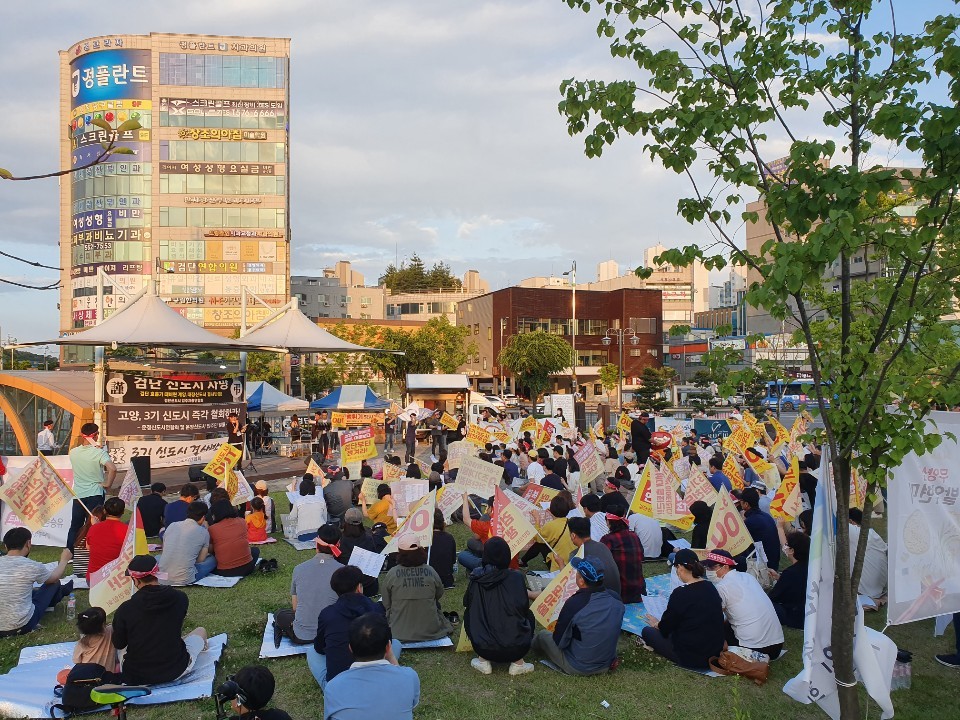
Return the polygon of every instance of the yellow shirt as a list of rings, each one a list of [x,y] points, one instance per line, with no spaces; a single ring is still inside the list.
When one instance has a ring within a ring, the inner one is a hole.
[[[391,502],[385,498],[379,500],[368,508],[367,516],[375,523],[385,523],[388,533],[392,535],[397,532],[397,527],[396,520],[391,511]]]
[[[572,552],[576,550],[568,531],[566,518],[556,518],[543,525],[540,529],[540,533],[543,539],[553,548],[554,552],[550,554],[550,570],[555,571],[563,568]]]

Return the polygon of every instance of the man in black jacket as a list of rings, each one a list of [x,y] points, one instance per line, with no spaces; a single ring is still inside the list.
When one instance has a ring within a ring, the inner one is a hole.
[[[289,714],[281,710],[273,709],[264,709],[272,697],[275,689],[275,680],[273,675],[265,666],[245,666],[231,679],[236,687],[230,689],[237,694],[232,699],[231,707],[236,714],[229,720],[291,720]],[[226,687],[221,686],[218,695]]]
[[[636,454],[636,462],[641,468],[645,464],[650,455],[652,434],[647,424],[649,420],[649,414],[646,412],[642,412],[638,419],[634,419],[631,423],[630,433],[632,446]]]
[[[135,590],[134,596],[120,605],[116,612],[113,624],[112,642],[118,650],[125,650],[121,672],[123,683],[131,685],[150,685],[171,682],[188,673],[193,667],[200,653],[206,649],[207,632],[202,628],[196,628],[181,639],[181,634],[189,603],[186,593],[171,587],[158,584],[157,575],[159,568],[156,558],[148,555],[137,555],[129,563],[127,574],[133,579]]]

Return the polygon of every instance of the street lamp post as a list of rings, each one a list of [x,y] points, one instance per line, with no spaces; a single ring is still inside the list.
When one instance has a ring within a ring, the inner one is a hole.
[[[601,341],[603,345],[608,346],[612,343],[612,338],[617,338],[618,349],[619,353],[618,378],[618,409],[622,412],[623,360],[623,347],[625,339],[629,339],[630,345],[637,345],[639,341],[636,331],[630,328],[625,329],[621,328],[609,329]]]
[[[571,382],[572,392],[575,395],[578,389],[578,384],[576,371],[578,360],[576,348],[577,325],[576,302],[576,261],[573,260],[571,270],[564,272],[563,275],[569,275],[571,279],[572,293],[572,326],[571,330],[572,350],[572,362],[571,366],[572,376]]]
[[[500,391],[501,397],[504,393],[505,381],[505,374],[503,365],[498,355],[496,359],[498,364],[500,367]],[[500,345],[499,343],[500,354],[503,350],[504,330],[509,317],[502,317],[500,320]]]

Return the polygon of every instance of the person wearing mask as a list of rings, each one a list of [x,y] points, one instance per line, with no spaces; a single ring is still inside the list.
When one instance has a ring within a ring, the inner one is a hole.
[[[725,631],[728,645],[742,647],[766,654],[772,659],[778,658],[783,648],[784,638],[782,628],[773,604],[753,575],[735,570],[737,562],[726,550],[712,550],[702,563],[706,570],[708,580],[714,584],[720,595],[727,620]]]
[[[244,518],[239,517],[235,508],[230,504],[229,500],[215,502],[211,508],[213,522],[208,529],[210,537],[210,549],[216,560],[216,566],[212,574],[230,577],[245,577],[255,570],[260,551],[259,547],[251,547],[247,535],[247,524]]]
[[[217,559],[209,553],[210,538],[207,517],[208,508],[205,502],[195,501],[188,506],[186,519],[167,527],[164,537],[162,552],[159,559],[160,571],[165,574],[164,584],[178,586],[190,585],[208,575],[215,569]]]
[[[388,534],[392,535],[397,532],[397,527],[394,509],[394,502],[390,485],[382,482],[377,488],[377,501],[367,509],[367,500],[361,491],[359,498],[364,515],[375,523],[383,523],[386,527]]]
[[[86,423],[81,426],[81,444],[71,450],[69,456],[73,474],[73,493],[75,497],[72,506],[71,524],[67,536],[67,548],[72,551],[77,534],[88,516],[88,511],[103,504],[105,496],[105,490],[110,488],[115,481],[117,469],[106,450],[98,445],[100,430],[96,423]]]
[[[266,667],[254,665],[241,668],[232,678],[240,691],[231,702],[231,707],[235,715],[228,720],[291,720],[289,714],[279,709],[265,709],[272,698],[275,688],[275,680],[273,675]]]
[[[49,418],[43,422],[42,429],[37,437],[37,448],[38,452],[47,455],[55,453],[57,449],[57,445],[55,437],[53,433],[54,421]]]
[[[722,471],[724,459],[721,455],[716,454],[710,458],[709,463],[710,474],[706,477],[715,490],[719,492],[721,488],[725,488],[729,492],[733,491],[732,484],[730,480]]]
[[[356,720],[360,718],[389,718],[393,720],[413,720],[413,710],[420,702],[420,681],[415,669],[400,666],[393,651],[393,637],[389,622],[380,613],[367,613],[352,621],[349,627],[349,644],[354,660],[350,667],[339,674],[328,683],[324,691],[324,709],[323,720]]]
[[[456,540],[447,530],[442,510],[436,509],[434,515],[433,539],[429,555],[429,564],[438,574],[443,584],[444,589],[453,589],[455,582],[453,573],[457,558]]]
[[[334,573],[343,566],[339,561],[341,532],[336,526],[328,524],[320,527],[315,541],[316,551],[315,557],[294,567],[291,585],[291,608],[279,610],[274,616],[274,643],[278,648],[282,638],[286,637],[296,645],[312,644],[316,638],[318,618],[321,611],[336,601],[337,597],[331,587],[331,580]]]
[[[767,556],[767,567],[775,571],[779,569],[781,545],[776,522],[770,515],[760,510],[760,497],[756,488],[748,487],[743,490],[740,499],[740,504],[743,511],[744,523],[754,541],[762,544],[764,551]]]
[[[798,629],[803,629],[805,614],[810,538],[801,532],[795,531],[787,533],[783,551],[790,564],[781,574],[771,570],[770,575],[776,581],[768,596],[780,621],[783,626]]]
[[[106,514],[104,521],[96,523],[89,528],[86,537],[86,541],[89,552],[89,559],[86,577],[88,584],[90,581],[90,575],[118,557],[121,552],[128,528],[127,524],[123,522],[122,517],[125,511],[125,503],[119,497],[112,497],[107,499],[103,506]]]
[[[48,609],[54,608],[59,601],[73,592],[73,580],[64,584],[60,582],[71,559],[70,549],[63,549],[57,566],[52,569],[28,557],[32,549],[32,533],[27,527],[15,527],[4,533],[3,542],[8,552],[0,557],[0,637],[26,634],[35,629]],[[34,588],[34,583],[39,584],[39,588]]]
[[[576,579],[577,590],[563,605],[553,632],[544,629],[535,636],[533,647],[565,673],[571,675],[593,675],[608,672],[617,659],[617,645],[625,612],[624,604],[616,594],[604,588],[601,562],[595,558],[588,556],[584,558],[574,557],[571,563],[577,572]]]
[[[876,601],[884,596],[888,578],[887,544],[874,529],[869,529],[866,551],[864,557],[858,593]],[[860,508],[849,508],[849,539],[851,572],[855,560],[856,550],[859,542],[863,517]]]
[[[199,500],[200,493],[196,485],[192,483],[187,483],[181,489],[177,500],[167,504],[164,510],[163,529],[169,528],[173,524],[185,520],[187,516],[187,508],[193,502]]]
[[[137,502],[136,508],[140,513],[145,536],[149,538],[158,537],[162,530],[165,511],[168,504],[163,498],[163,494],[166,490],[166,484],[159,482],[151,483],[150,494],[142,496]]]
[[[702,501],[696,501],[690,505],[689,510],[694,518],[694,526],[692,531],[691,546],[698,549],[705,549],[709,540],[710,523],[712,518],[713,508]]]
[[[645,464],[650,455],[652,433],[648,425],[650,417],[648,412],[642,412],[637,419],[632,420],[630,428],[631,442],[632,448],[636,455],[636,463],[641,466]]]
[[[511,551],[506,541],[495,535],[484,544],[482,565],[470,573],[468,587],[464,597],[464,629],[477,655],[471,662],[471,666],[480,673],[488,675],[493,671],[492,663],[509,663],[509,674],[514,676],[534,671],[534,666],[523,659],[529,651],[534,637],[535,621],[529,606],[529,600],[522,573],[510,569]]]
[[[607,523],[605,514],[601,509],[600,498],[594,494],[587,494],[582,497],[580,503],[584,515],[591,523],[591,538],[598,542],[609,532],[609,527]]]
[[[696,553],[689,549],[681,549],[675,554],[674,563],[679,580],[683,584],[671,593],[667,606],[660,620],[650,615],[646,618],[649,626],[642,629],[641,638],[653,651],[680,666],[700,670],[708,669],[710,658],[717,657],[724,647],[724,618],[720,594],[712,583],[705,581],[706,570],[699,560]]]
[[[619,595],[624,603],[633,603],[642,602],[642,596],[647,594],[643,572],[643,563],[644,559],[643,548],[637,535],[630,531],[625,518],[608,512],[606,518],[611,531],[601,538],[600,543],[608,548],[619,570],[620,586]]]
[[[427,564],[427,550],[421,547],[412,535],[402,535],[398,543],[397,564],[387,572],[381,585],[382,601],[391,629],[402,643],[435,640],[449,635],[453,629],[448,619],[440,611],[439,602],[444,592],[443,583],[434,569]]]
[[[203,627],[198,627],[182,637],[189,602],[186,593],[171,587],[159,584],[157,577],[160,567],[155,557],[137,554],[129,563],[127,573],[131,577],[135,590],[133,596],[118,607],[114,616],[112,638],[113,646],[122,652],[121,678],[124,685],[151,685],[171,682],[187,674],[193,667],[200,653],[206,649],[207,634]]]
[[[620,573],[619,568],[610,550],[605,544],[590,539],[590,521],[582,517],[570,517],[568,524],[570,538],[575,548],[569,556],[570,561],[583,547],[583,557],[590,556],[599,561],[603,575],[603,580],[604,587],[620,596],[621,588]]]
[[[299,495],[295,500],[292,505],[288,520],[298,541],[308,541],[316,538],[317,533],[316,529],[327,523],[327,508],[323,493],[317,493],[315,483],[312,475],[308,473],[303,476],[299,490]]]
[[[621,480],[616,476],[611,478],[607,478],[604,483],[603,494],[600,498],[600,511],[604,513],[612,513],[617,515],[626,516],[629,510],[629,504],[621,491]]]
[[[321,610],[318,618],[316,640],[307,650],[308,666],[322,692],[329,681],[350,667],[354,660],[349,643],[349,627],[353,620],[368,613],[384,614],[383,607],[369,599],[363,592],[364,575],[359,568],[348,565],[336,570],[331,577],[330,585],[337,598],[335,602]],[[402,649],[399,641],[393,640],[393,655],[398,658]]]

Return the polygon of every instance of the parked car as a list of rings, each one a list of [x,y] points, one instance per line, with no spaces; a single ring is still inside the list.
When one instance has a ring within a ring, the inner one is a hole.
[[[487,402],[493,407],[500,411],[504,410],[506,407],[504,400],[498,396],[494,395],[484,395]]]
[[[513,394],[507,394],[502,397],[504,402],[507,407],[516,407],[519,403],[519,399],[517,395]]]

